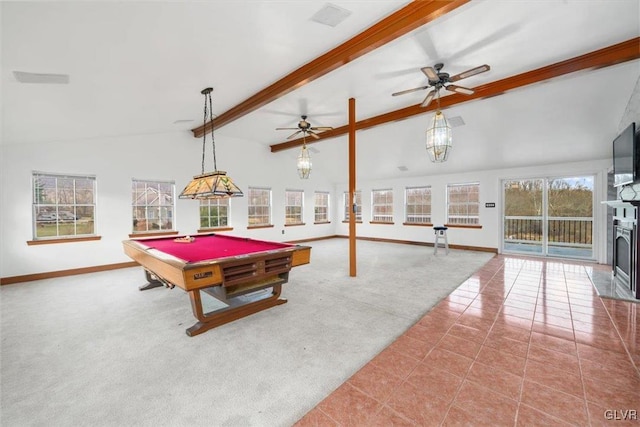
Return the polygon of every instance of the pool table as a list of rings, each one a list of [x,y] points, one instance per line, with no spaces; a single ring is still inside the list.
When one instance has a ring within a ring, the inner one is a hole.
[[[310,247],[299,245],[258,240],[212,233],[189,236],[151,237],[123,241],[125,253],[144,268],[148,283],[139,288],[144,290],[163,285],[169,288],[180,287],[189,294],[193,314],[198,321],[186,330],[187,335],[194,336],[210,329],[277,305],[284,304],[288,300],[280,298],[282,284],[287,283],[290,268],[310,263]]]

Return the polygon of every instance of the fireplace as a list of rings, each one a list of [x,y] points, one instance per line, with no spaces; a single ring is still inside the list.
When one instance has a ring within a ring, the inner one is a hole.
[[[615,238],[614,243],[613,270],[616,286],[622,294],[627,294],[631,293],[631,296],[636,296],[636,269],[634,265],[635,256],[634,252],[635,244],[634,240],[635,230],[635,225],[630,222],[619,222],[614,225],[614,234]]]
[[[613,272],[615,287],[615,292],[622,297],[640,298],[640,289],[637,289],[637,276],[638,270],[637,266],[638,258],[638,240],[635,221],[615,220],[613,228],[614,235],[613,250]]]

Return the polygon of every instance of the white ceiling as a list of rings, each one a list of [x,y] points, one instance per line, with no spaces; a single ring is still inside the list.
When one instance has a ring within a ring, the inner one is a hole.
[[[202,124],[202,88],[213,86],[214,114],[222,113],[311,60],[339,45],[403,6],[407,1],[330,1],[353,13],[334,29],[309,20],[323,5],[324,1],[215,0],[170,2],[86,1],[2,2],[2,144],[11,144],[77,140],[93,141],[108,136],[185,132]],[[274,128],[294,126],[304,112],[314,126],[341,126],[347,124],[348,98],[355,97],[358,120],[420,103],[425,91],[391,98],[391,93],[427,84],[419,68],[442,61],[451,75],[485,63],[491,65],[491,71],[460,81],[461,86],[473,87],[571,58],[640,36],[640,0],[474,0],[438,19],[314,81],[216,131],[216,140],[232,137],[268,145],[283,142],[289,133]],[[519,89],[489,99],[475,100],[445,109],[447,117],[461,116],[466,124],[453,129],[454,150],[447,164],[430,164],[423,146],[429,114],[358,132],[358,179],[376,179],[606,158],[640,72],[640,59],[603,69],[579,72]],[[346,136],[314,143],[314,170],[329,172],[346,169]],[[17,83],[12,71],[69,74],[69,85]],[[296,157],[297,149],[270,155]],[[336,181],[346,181],[346,176],[338,175]],[[187,118],[194,122],[173,124]]]

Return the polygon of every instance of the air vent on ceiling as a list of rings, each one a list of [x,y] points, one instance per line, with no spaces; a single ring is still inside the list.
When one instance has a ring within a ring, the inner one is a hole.
[[[348,10],[332,4],[326,3],[324,7],[314,14],[311,18],[311,20],[328,26],[335,27],[347,18],[352,12]]]
[[[69,84],[69,75],[63,74],[35,73],[19,71],[13,71],[14,76],[18,82],[25,83],[50,84]]]
[[[454,116],[456,117],[451,117],[447,119],[448,122],[451,127],[452,128],[459,127],[465,125],[465,123],[461,116]]]

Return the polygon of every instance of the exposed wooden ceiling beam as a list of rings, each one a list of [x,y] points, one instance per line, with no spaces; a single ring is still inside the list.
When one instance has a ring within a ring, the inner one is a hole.
[[[471,0],[416,0],[337,47],[306,64],[227,111],[218,115],[215,121],[216,128],[220,128],[308,83],[409,32],[426,24],[466,3]],[[209,132],[211,128],[210,122],[191,130],[195,137],[201,137],[205,131]]]
[[[476,87],[474,95],[463,95],[457,93],[441,98],[440,103],[441,108],[444,108],[476,99],[496,96],[517,88],[536,83],[581,70],[601,68],[640,58],[640,37],[639,37],[567,60],[480,86]],[[356,122],[356,129],[360,130],[391,122],[402,120],[420,114],[435,110],[436,106],[433,102],[430,106],[422,107],[418,104]],[[313,140],[307,139],[306,145],[325,139],[333,138],[346,134],[348,130],[348,124],[317,134],[321,138]],[[304,139],[300,138],[270,146],[272,152],[294,148],[302,145]]]

